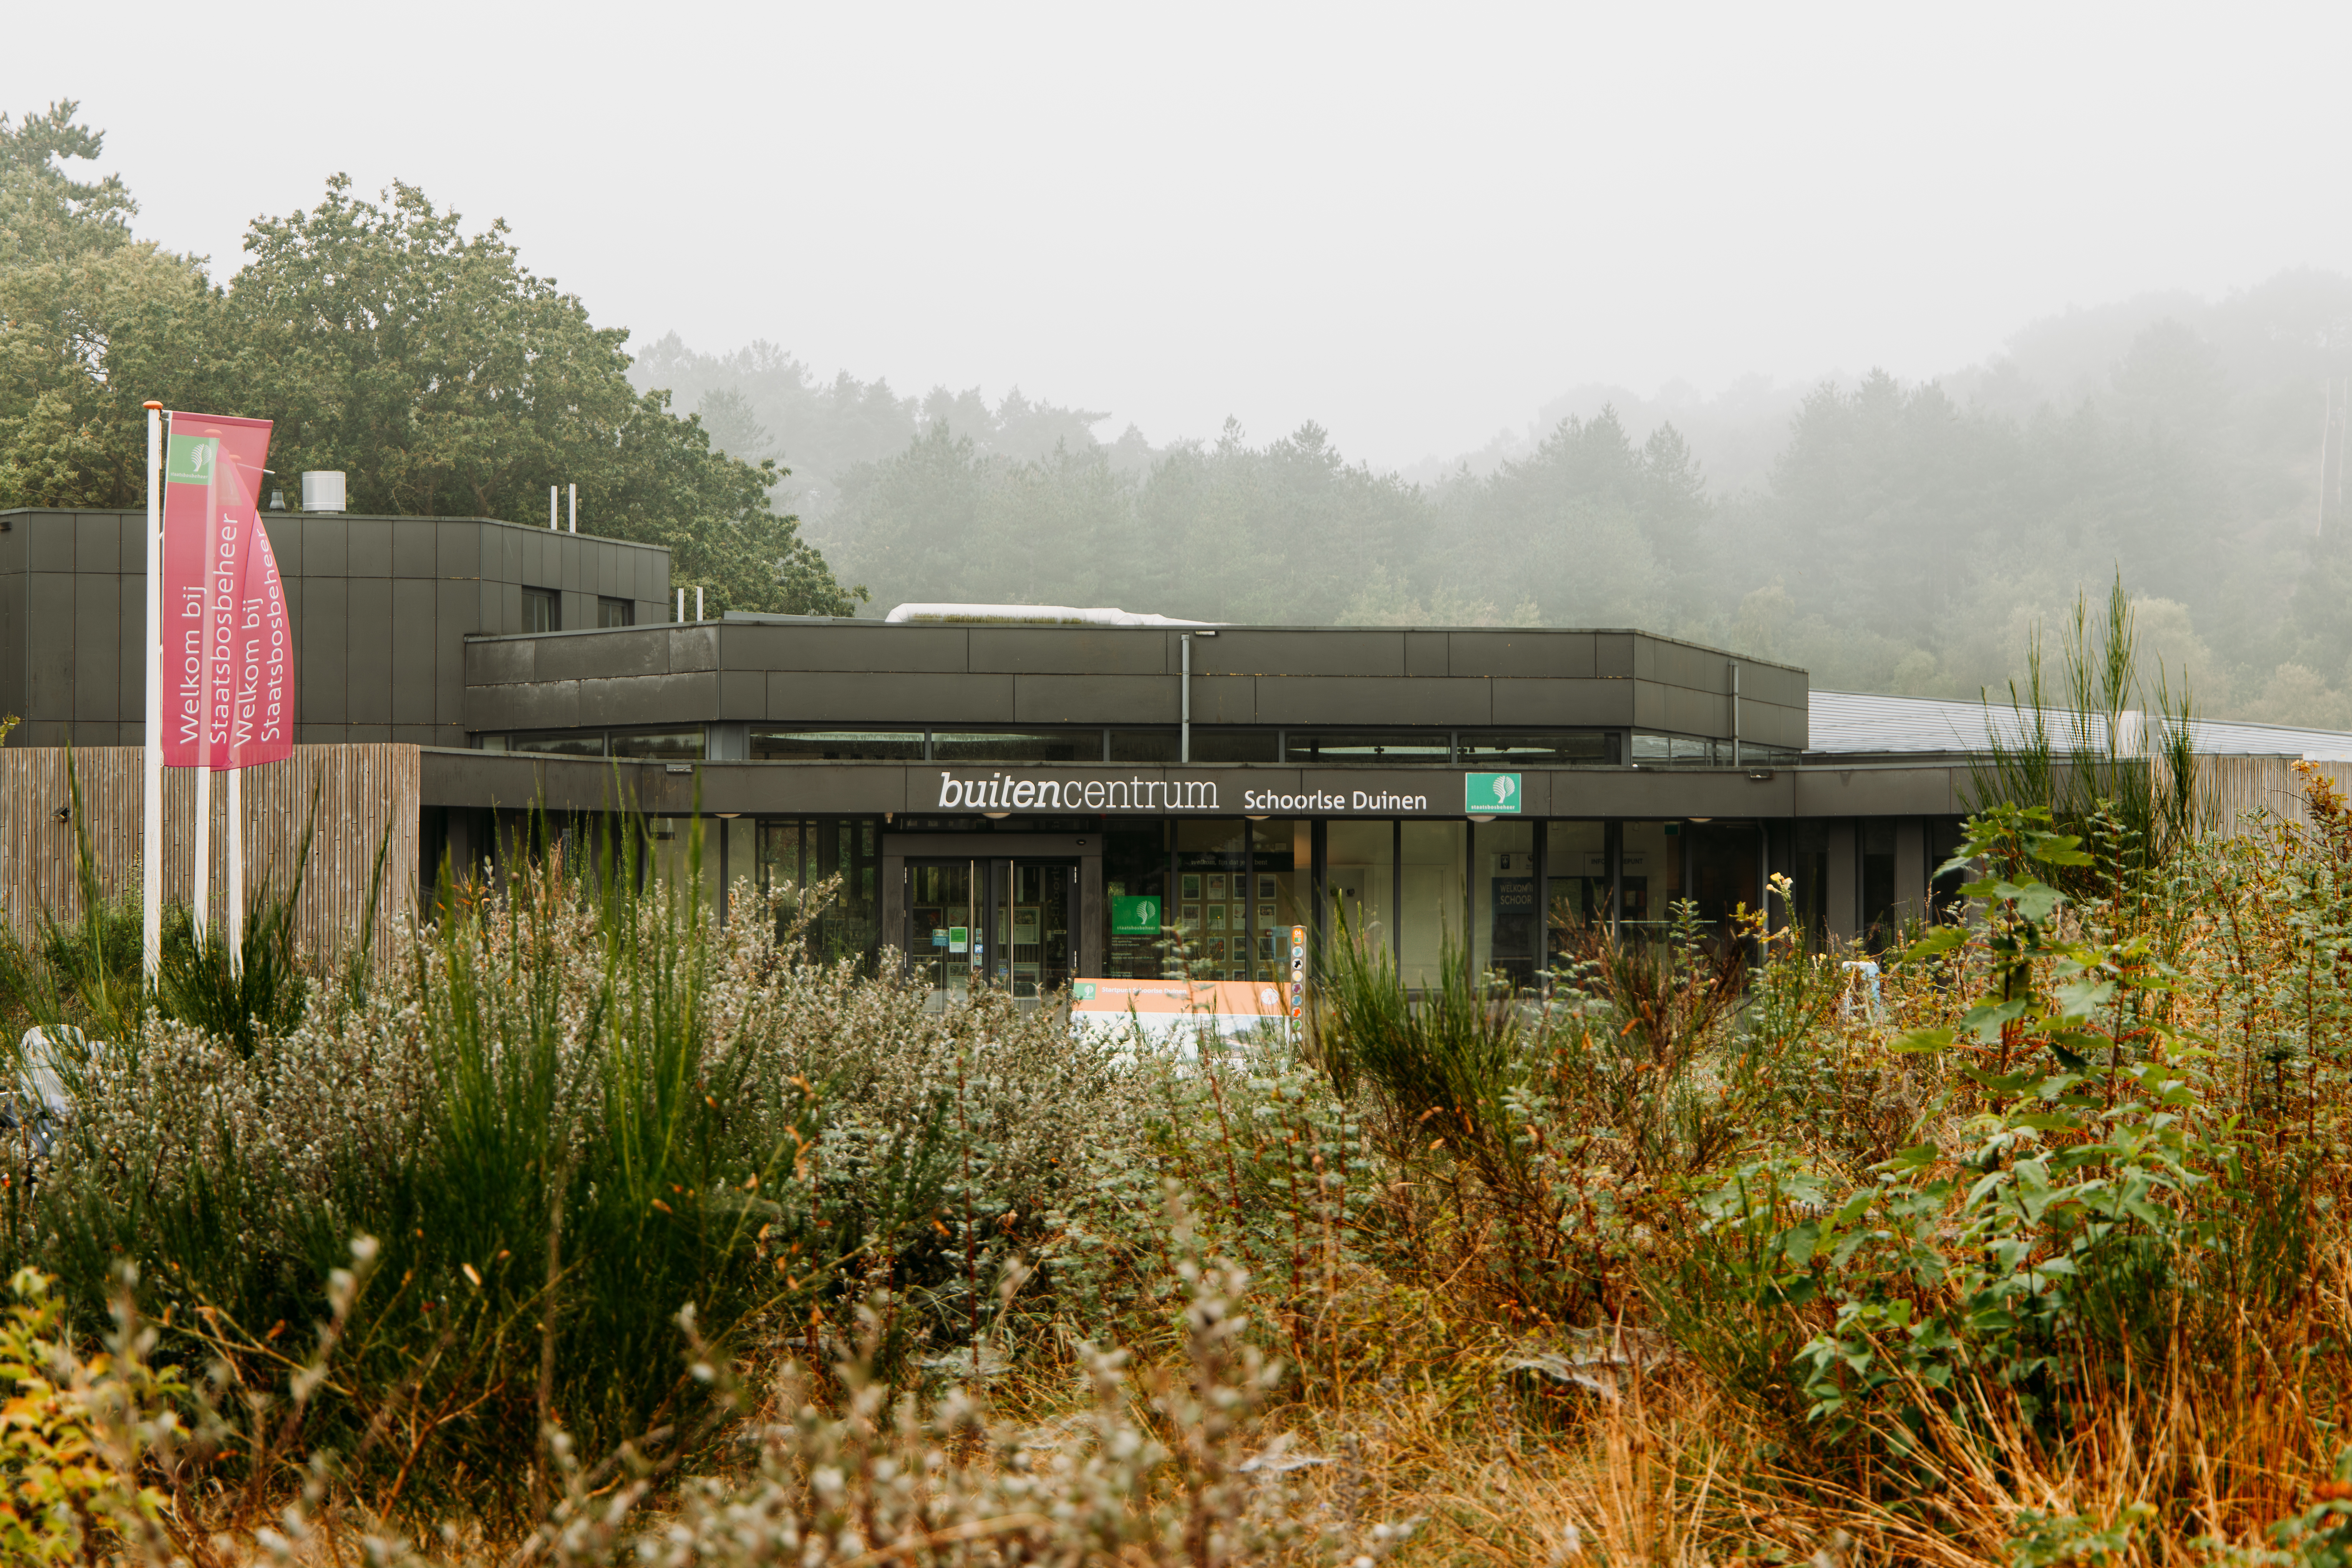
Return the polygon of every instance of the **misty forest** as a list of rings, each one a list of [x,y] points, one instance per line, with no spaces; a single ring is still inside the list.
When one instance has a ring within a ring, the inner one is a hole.
[[[716,608],[874,616],[896,602],[934,600],[1112,605],[1203,619],[1280,623],[1643,626],[1807,668],[1817,687],[1967,698],[2011,676],[2031,627],[2120,573],[2151,656],[2187,676],[2204,712],[2288,723],[2352,726],[2344,465],[2352,353],[2352,278],[2299,270],[2221,300],[2151,296],[2021,324],[2004,355],[1916,385],[1868,369],[1802,386],[1752,379],[1716,395],[1582,385],[1480,450],[1386,473],[1351,458],[1318,425],[1152,441],[1099,411],[975,388],[910,395],[843,370],[830,377],[772,343],[690,346],[672,332],[638,344],[522,262],[522,238],[475,226],[406,186],[371,200],[336,179],[314,208],[252,223],[236,271],[138,239],[133,192],[66,172],[103,147],[67,104],[0,125],[0,505],[133,505],[139,479],[137,400],[270,408],[288,467],[347,469],[355,509],[534,520],[551,479],[578,481],[594,531],[673,545],[677,584],[709,588]]]

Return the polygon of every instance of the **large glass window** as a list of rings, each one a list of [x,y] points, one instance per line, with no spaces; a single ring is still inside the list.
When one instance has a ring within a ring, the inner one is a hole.
[[[1139,822],[1113,817],[1103,833],[1104,914],[1108,928],[1105,944],[1105,978],[1154,979],[1172,974],[1170,952],[1178,911],[1169,906],[1167,879],[1169,857],[1165,827],[1160,821]]]
[[[700,760],[704,754],[704,733],[700,729],[683,731],[630,733],[616,732],[612,736],[611,755],[646,760],[677,761]]]
[[[1240,819],[1194,819],[1173,823],[1177,924],[1191,973],[1196,978],[1212,980],[1247,979],[1249,974],[1251,889],[1246,867],[1246,822]]]
[[[521,607],[522,631],[529,633],[543,633],[562,630],[561,596],[557,590],[525,587],[521,589]]]
[[[1404,820],[1401,825],[1401,889],[1399,965],[1406,984],[1418,989],[1438,985],[1449,946],[1457,964],[1469,940],[1465,923],[1467,891],[1465,865],[1466,821]]]
[[[1861,918],[1863,932],[1872,951],[1880,951],[1893,942],[1896,934],[1895,886],[1895,826],[1891,821],[1867,820],[1860,826],[1861,877]]]
[[[1471,911],[1473,926],[1472,963],[1476,974],[1503,973],[1517,986],[1532,985],[1538,956],[1537,872],[1533,821],[1472,824]]]
[[[757,840],[757,883],[762,891],[785,883],[792,884],[795,899],[781,911],[787,923],[798,913],[801,898],[826,879],[839,875],[840,889],[806,930],[805,940],[810,955],[825,963],[851,957],[870,965],[877,950],[878,826],[875,818],[761,819]],[[730,875],[741,869],[730,863]]]
[[[1549,908],[1546,913],[1545,963],[1557,971],[1573,962],[1582,949],[1581,934],[1586,928],[1605,924],[1611,918],[1612,877],[1608,860],[1608,826],[1599,821],[1552,821],[1546,827],[1546,871]]]
[[[962,763],[1055,763],[1099,762],[1102,756],[1103,732],[1097,730],[1021,731],[938,731],[931,736],[931,754],[934,761]]]
[[[1390,821],[1334,821],[1328,824],[1326,885],[1331,904],[1329,938],[1335,942],[1348,936],[1377,948],[1391,948],[1394,939],[1391,914],[1394,893],[1394,826]]]
[[[1250,908],[1253,951],[1251,979],[1286,984],[1290,973],[1289,937],[1293,928],[1311,926],[1312,899],[1312,824],[1305,820],[1273,820],[1251,824]]]
[[[755,730],[749,733],[749,755],[755,761],[922,761],[924,756],[924,734],[921,731]]]
[[[1452,759],[1450,732],[1444,731],[1289,731],[1285,735],[1286,762],[1304,765],[1399,765],[1421,763],[1445,764]]]
[[[514,752],[562,756],[600,757],[606,754],[604,735],[601,731],[584,731],[520,732],[507,737],[505,749]]]
[[[1731,742],[1673,735],[1636,733],[1632,736],[1632,760],[1637,763],[1729,764]]]
[[[1634,931],[1664,932],[1672,919],[1672,903],[1683,897],[1684,823],[1650,821],[1622,823],[1622,900],[1621,921]]]
[[[1737,920],[1743,910],[1754,910],[1759,905],[1763,879],[1761,829],[1756,825],[1717,823],[1687,823],[1684,829],[1690,837],[1691,898],[1696,901],[1699,917],[1715,933],[1728,940],[1739,934]]]
[[[1616,733],[1601,731],[1548,733],[1490,733],[1465,731],[1458,736],[1459,760],[1463,767],[1480,769],[1572,767],[1612,764],[1618,761]]]
[[[1195,726],[1192,731],[1192,760],[1200,763],[1274,763],[1279,759],[1276,731]],[[1114,730],[1109,732],[1109,760],[1114,763],[1178,763],[1181,749],[1180,731],[1173,728],[1130,730]]]

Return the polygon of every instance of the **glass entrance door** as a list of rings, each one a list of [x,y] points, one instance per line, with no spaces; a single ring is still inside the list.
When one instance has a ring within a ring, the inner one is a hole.
[[[1074,965],[1073,919],[1077,904],[1078,866],[1076,860],[1010,858],[909,861],[906,868],[908,926],[903,945],[913,967],[924,975],[934,1005],[968,994],[977,984],[996,984],[1022,1001],[1034,1001],[1069,984]]]
[[[957,860],[908,864],[906,868],[908,923],[903,947],[911,966],[923,975],[933,1003],[967,994],[984,958],[979,934],[983,901],[975,898],[975,870],[984,868],[985,863]]]

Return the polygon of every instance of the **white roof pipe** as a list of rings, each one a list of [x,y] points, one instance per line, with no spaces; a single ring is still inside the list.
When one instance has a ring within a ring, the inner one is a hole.
[[[930,621],[970,622],[1002,622],[1014,624],[1076,624],[1122,626],[1198,626],[1216,624],[1108,607],[1087,608],[1055,605],[936,603],[914,603],[897,605],[883,618],[889,624]]]

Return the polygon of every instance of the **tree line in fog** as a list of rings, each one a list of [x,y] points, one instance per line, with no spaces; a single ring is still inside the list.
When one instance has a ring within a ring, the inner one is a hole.
[[[2031,324],[1990,363],[1916,384],[1877,372],[1790,391],[1751,382],[1714,398],[1585,388],[1537,426],[1461,458],[1396,474],[1351,460],[1315,424],[1266,439],[1229,423],[1215,437],[1152,446],[1133,427],[1105,440],[1100,412],[939,389],[919,398],[842,374],[827,381],[772,344],[708,355],[667,336],[638,356],[637,384],[671,389],[728,450],[787,465],[786,496],[844,579],[869,585],[876,604],[931,599],[1110,604],[1200,618],[1311,623],[1636,626],[1806,666],[1821,686],[1969,698],[2012,675],[2031,629],[2121,571],[2152,653],[2189,678],[2203,711],[2284,722],[2352,726],[2352,509],[2342,480],[2352,347],[2352,279],[2305,271],[2218,301],[2158,297]]]
[[[1586,386],[1475,453],[1391,472],[1351,458],[1318,425],[1154,443],[1093,409],[940,388],[918,397],[843,373],[828,378],[770,343],[709,354],[668,335],[640,349],[522,261],[502,224],[474,233],[411,186],[368,200],[338,177],[313,207],[253,221],[233,277],[134,236],[135,201],[118,179],[69,173],[103,146],[67,102],[0,124],[0,506],[137,506],[142,498],[143,402],[275,419],[272,468],[345,469],[354,510],[543,521],[548,484],[578,482],[586,529],[670,546],[679,584],[707,588],[709,606],[847,615],[932,598],[1113,605],[1225,622],[1635,626],[1805,666],[1820,686],[1968,698],[2011,675],[2031,627],[2118,573],[2137,603],[2144,646],[2188,678],[2205,712],[2352,728],[2352,506],[2344,483],[2352,404],[2352,279],[2300,271],[2220,300],[2150,298],[2027,325],[1995,361],[1917,384],[1874,372],[1793,389],[1751,380],[1715,396]]]

